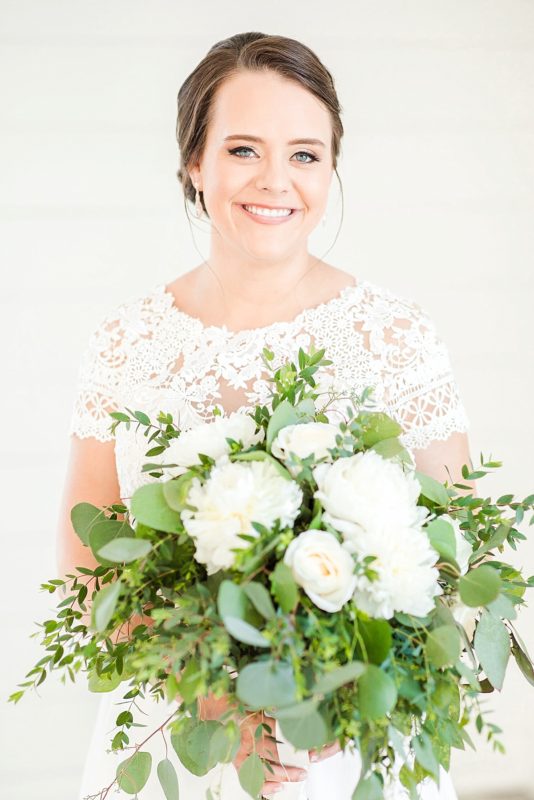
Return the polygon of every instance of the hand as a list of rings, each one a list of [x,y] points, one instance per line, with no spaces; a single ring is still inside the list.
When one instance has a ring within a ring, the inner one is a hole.
[[[266,762],[265,775],[265,780],[261,790],[262,795],[269,795],[281,790],[283,782],[303,781],[306,777],[307,771],[298,767],[285,766],[280,761],[275,740],[275,719],[268,716],[263,712],[251,712],[244,716],[233,715],[240,727],[241,733],[241,742],[240,747],[233,761],[234,766],[238,770],[249,755],[254,752]],[[226,698],[217,698],[209,695],[199,702],[199,713],[202,719],[220,719],[221,714],[229,708],[229,704]],[[271,728],[270,732],[263,728],[260,736],[255,740],[255,734],[258,727],[263,722]]]
[[[326,745],[318,750],[316,749],[309,750],[309,755],[312,762],[320,761],[324,759],[332,756],[341,751],[341,748],[338,742],[328,745]]]

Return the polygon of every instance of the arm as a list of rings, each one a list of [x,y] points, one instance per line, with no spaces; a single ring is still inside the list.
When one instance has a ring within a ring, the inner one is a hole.
[[[451,484],[457,482],[469,486],[471,490],[458,490],[461,495],[471,492],[476,496],[477,490],[476,481],[467,481],[462,476],[461,469],[464,463],[471,469],[471,461],[469,449],[468,433],[455,431],[444,441],[432,440],[426,448],[413,451],[417,470],[430,476],[439,482]]]

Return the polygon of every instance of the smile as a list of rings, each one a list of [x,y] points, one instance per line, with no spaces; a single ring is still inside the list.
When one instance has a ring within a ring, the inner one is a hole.
[[[284,208],[270,208],[254,205],[242,204],[240,206],[249,217],[255,219],[255,221],[262,223],[275,224],[281,223],[295,215],[295,214],[298,209]]]

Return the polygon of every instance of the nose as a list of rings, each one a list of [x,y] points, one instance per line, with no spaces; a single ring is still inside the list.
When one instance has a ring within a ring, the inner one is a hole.
[[[290,188],[290,182],[287,165],[282,157],[278,157],[274,156],[265,156],[260,165],[256,179],[256,187],[260,190],[268,190],[274,194],[279,193],[288,192]]]

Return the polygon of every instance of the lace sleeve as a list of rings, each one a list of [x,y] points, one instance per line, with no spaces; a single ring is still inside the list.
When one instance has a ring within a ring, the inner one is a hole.
[[[414,303],[408,302],[399,306],[405,313],[396,314],[391,326],[385,331],[382,354],[385,359],[384,394],[390,415],[405,429],[400,438],[404,445],[410,449],[425,449],[432,440],[446,440],[453,431],[466,432],[469,427],[469,422],[454,375],[448,349],[439,336],[433,322],[424,309]]]
[[[112,420],[108,414],[120,407],[121,387],[127,356],[125,329],[120,310],[116,313],[111,314],[104,318],[92,333],[82,357],[78,375],[78,383],[69,432],[81,438],[93,437],[102,442],[111,441],[113,437],[109,430]]]

